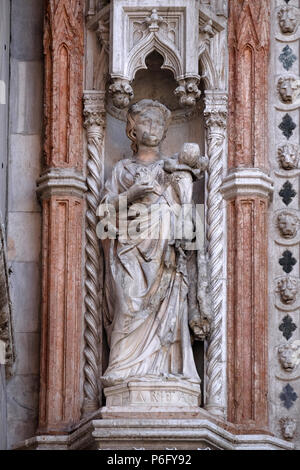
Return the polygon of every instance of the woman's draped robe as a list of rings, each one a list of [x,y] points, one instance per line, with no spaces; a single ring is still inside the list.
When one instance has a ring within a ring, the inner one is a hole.
[[[109,365],[102,378],[105,386],[111,386],[131,380],[182,380],[199,384],[200,380],[195,366],[188,323],[187,278],[183,262],[179,262],[174,243],[174,229],[178,214],[179,198],[171,183],[170,176],[163,170],[163,160],[145,166],[130,160],[122,160],[114,167],[111,178],[106,182],[102,204],[109,204],[110,198],[124,193],[135,183],[136,179],[145,177],[155,182],[155,192],[147,194],[137,202],[144,204],[139,217],[139,231],[135,232],[135,236],[126,240],[121,238],[103,240],[105,263],[104,302],[104,323],[110,348]],[[119,213],[120,219],[126,217],[127,210]],[[149,238],[149,230],[152,230],[152,238]]]

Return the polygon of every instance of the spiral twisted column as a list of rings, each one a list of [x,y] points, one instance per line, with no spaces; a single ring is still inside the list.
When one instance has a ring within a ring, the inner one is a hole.
[[[87,132],[87,148],[88,152],[87,171],[87,183],[88,191],[86,197],[87,204],[85,233],[86,237],[85,254],[86,258],[85,265],[85,284],[86,294],[84,300],[85,304],[84,361],[84,391],[83,414],[86,415],[98,409],[100,404],[100,390],[99,377],[101,373],[99,366],[101,359],[100,335],[101,327],[101,313],[102,259],[99,244],[99,240],[96,233],[97,219],[96,211],[100,203],[100,195],[103,183],[103,146],[105,123],[104,92],[97,92],[89,91],[84,93],[84,126]]]
[[[220,190],[222,183],[224,160],[224,145],[226,133],[227,105],[227,95],[221,92],[207,92],[205,98],[205,108],[204,113],[207,130],[207,152],[209,159],[207,189],[207,247],[209,260],[210,282],[210,292],[212,304],[212,318],[211,333],[208,342],[206,354],[206,408],[216,415],[223,415],[225,406],[224,392],[223,349],[224,340],[223,335],[223,311],[225,295],[224,290],[224,231],[223,222],[224,218],[222,205],[223,199]]]

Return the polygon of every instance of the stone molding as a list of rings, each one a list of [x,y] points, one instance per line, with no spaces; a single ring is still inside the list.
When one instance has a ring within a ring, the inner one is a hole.
[[[135,418],[129,420],[117,418],[113,419],[100,419],[99,414],[95,413],[94,417],[78,426],[74,431],[68,434],[56,435],[40,435],[24,441],[15,446],[13,450],[99,450],[103,449],[116,450],[151,450],[155,449],[166,450],[285,450],[294,450],[294,444],[268,434],[257,433],[249,434],[243,434],[229,424],[211,420],[207,417],[200,414],[193,419],[177,419],[167,418],[163,419]]]
[[[240,168],[230,172],[230,174],[224,178],[221,189],[224,199],[229,200],[238,197],[248,197],[257,196],[267,198],[271,198],[273,193],[274,187],[273,180],[259,168]]]
[[[37,193],[41,199],[47,199],[51,196],[61,196],[70,195],[75,196],[82,198],[87,189],[86,182],[85,178],[79,173],[76,170],[67,168],[51,168],[43,173],[37,181]]]

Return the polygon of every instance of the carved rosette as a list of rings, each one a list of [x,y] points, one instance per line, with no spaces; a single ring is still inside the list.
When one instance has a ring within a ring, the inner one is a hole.
[[[210,278],[211,284],[210,291],[211,295],[213,316],[211,333],[207,350],[207,388],[206,395],[207,397],[206,408],[216,414],[224,414],[224,405],[222,397],[223,381],[222,358],[222,316],[223,312],[222,310],[224,299],[223,280],[224,252],[224,239],[222,197],[220,190],[222,183],[224,146],[226,131],[227,109],[227,95],[219,92],[206,92],[204,113],[207,130],[207,137],[208,147],[207,152],[209,159],[207,189],[208,194],[207,201],[207,232],[208,250],[210,266]]]
[[[87,182],[88,190],[86,198],[87,202],[86,221],[86,241],[85,252],[86,256],[85,269],[86,273],[85,284],[86,291],[85,302],[85,330],[84,337],[85,341],[84,352],[85,363],[84,368],[84,396],[83,413],[93,412],[99,408],[99,385],[98,385],[100,353],[99,340],[99,334],[101,318],[100,310],[101,306],[101,280],[102,272],[101,268],[102,264],[98,238],[96,233],[97,219],[96,211],[100,203],[100,194],[103,183],[103,144],[105,124],[105,111],[104,106],[105,92],[100,92],[88,91],[84,93],[84,126],[87,132],[87,147],[88,151],[87,174]]]

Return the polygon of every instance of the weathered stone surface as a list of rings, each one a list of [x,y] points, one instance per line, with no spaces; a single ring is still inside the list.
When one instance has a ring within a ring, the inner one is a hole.
[[[11,298],[13,307],[14,329],[15,333],[35,333],[39,331],[40,322],[39,317],[39,309],[41,301],[40,296],[40,267],[39,263],[34,263],[28,262],[24,263],[18,262],[11,262],[11,269],[10,279],[11,287]]]
[[[15,346],[16,358],[15,362],[14,371],[17,375],[20,374],[39,374],[39,353],[40,337],[39,333],[15,333],[14,337],[15,341]]]
[[[11,4],[12,4],[11,14],[12,20],[12,33],[11,53],[13,58],[27,61],[38,60],[42,60],[42,37],[44,0],[17,0],[12,0]]]
[[[12,212],[40,212],[41,209],[36,196],[36,180],[40,173],[41,161],[41,139],[40,135],[30,135],[12,134],[10,138],[10,161],[9,186],[8,209]]]
[[[10,127],[12,133],[31,134],[37,134],[41,132],[43,119],[42,116],[43,77],[43,69],[42,62],[37,61],[31,62],[12,60],[11,61],[11,89],[15,91],[10,94]]]
[[[5,368],[4,364],[0,364],[0,450],[5,450],[7,446],[7,402],[6,385]]]
[[[8,406],[7,410],[8,418],[8,447],[10,448],[15,444],[21,440],[29,438],[35,434],[37,425],[37,406],[39,382],[38,376],[30,375],[16,375],[10,379],[7,386]]]
[[[41,218],[39,213],[11,212],[8,219],[7,240],[7,256],[9,261],[30,262],[38,262],[40,258],[40,232]]]

